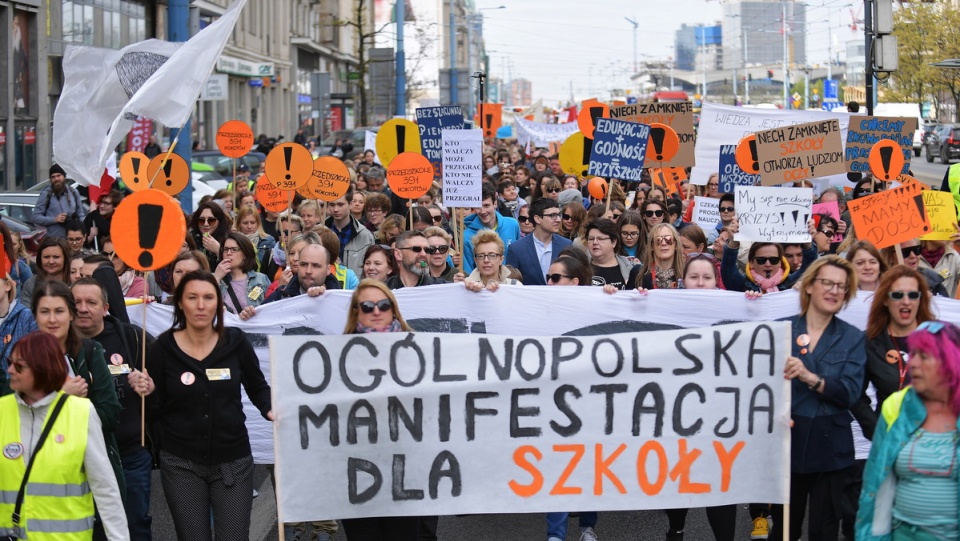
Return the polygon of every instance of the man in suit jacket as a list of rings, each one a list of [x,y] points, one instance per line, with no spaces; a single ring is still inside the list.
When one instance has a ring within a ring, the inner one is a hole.
[[[534,221],[535,227],[533,232],[513,243],[507,253],[505,264],[516,268],[521,272],[524,285],[546,285],[545,275],[551,264],[559,255],[562,250],[571,244],[571,241],[557,234],[559,229],[561,212],[557,201],[550,198],[541,198],[534,201],[530,206],[530,218]]]

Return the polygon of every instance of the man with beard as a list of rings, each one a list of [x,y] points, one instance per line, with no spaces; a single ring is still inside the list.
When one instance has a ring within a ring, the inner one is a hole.
[[[396,238],[394,251],[399,270],[397,274],[388,278],[386,282],[388,288],[393,290],[405,287],[414,287],[447,283],[443,279],[434,277],[430,274],[427,262],[427,249],[430,245],[426,237],[420,231],[404,231]]]
[[[297,273],[285,287],[276,289],[265,301],[267,303],[304,294],[314,297],[322,294],[328,289],[340,289],[339,284],[334,276],[329,275],[330,256],[324,247],[320,244],[308,244],[299,251]],[[240,315],[241,319],[248,319],[254,315],[256,311],[253,307],[246,307]]]
[[[82,222],[86,216],[86,210],[80,195],[75,188],[68,186],[66,182],[66,174],[63,168],[57,164],[53,164],[49,170],[50,184],[42,190],[35,206],[32,211],[32,220],[34,224],[46,227],[46,237],[66,237],[65,223],[69,220],[77,220]]]

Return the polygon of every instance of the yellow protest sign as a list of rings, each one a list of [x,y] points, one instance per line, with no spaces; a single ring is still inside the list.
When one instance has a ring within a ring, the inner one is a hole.
[[[412,121],[400,118],[395,118],[387,121],[379,129],[376,136],[376,151],[381,163],[385,167],[389,167],[390,162],[398,155],[404,152],[421,153],[421,145],[419,127]]]
[[[950,240],[956,233],[957,216],[956,209],[951,193],[934,190],[924,190],[922,193],[926,212],[930,222],[930,232],[920,237],[921,240]]]
[[[564,173],[575,175],[579,177],[586,175],[588,170],[593,141],[594,140],[586,138],[581,132],[573,132],[563,143],[560,148],[560,154],[559,159],[561,167]]]

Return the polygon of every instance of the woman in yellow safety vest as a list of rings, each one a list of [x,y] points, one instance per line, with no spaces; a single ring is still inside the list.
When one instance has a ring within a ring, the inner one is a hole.
[[[0,398],[0,445],[4,458],[0,460],[0,535],[33,541],[76,541],[92,539],[95,518],[94,499],[98,506],[103,527],[109,540],[129,540],[129,533],[117,482],[104,441],[99,417],[90,400],[64,394],[60,389],[67,377],[67,370],[58,341],[52,334],[36,330],[22,338],[11,353],[8,371],[11,389],[16,393]],[[136,390],[145,391],[146,380],[132,382]],[[49,417],[54,417],[48,430]]]

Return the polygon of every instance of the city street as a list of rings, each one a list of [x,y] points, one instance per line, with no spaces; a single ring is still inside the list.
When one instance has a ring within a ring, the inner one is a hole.
[[[919,180],[926,182],[935,188],[939,189],[945,173],[949,166],[942,164],[937,160],[931,163],[927,163],[925,152],[922,152],[920,157],[915,156],[911,158],[911,168],[915,177]]]

